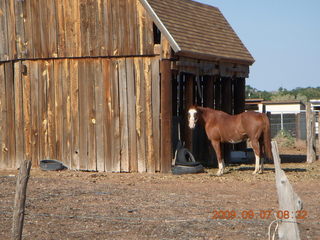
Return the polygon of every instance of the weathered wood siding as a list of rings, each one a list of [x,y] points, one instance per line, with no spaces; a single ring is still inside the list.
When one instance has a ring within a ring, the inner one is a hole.
[[[56,159],[60,160],[73,169],[124,172],[152,172],[159,171],[161,166],[160,154],[160,92],[159,57],[130,57],[126,58],[96,58],[41,60],[34,61],[30,60],[11,62],[0,64],[0,88],[4,90],[0,96],[0,168],[17,168],[23,159],[31,159],[33,166],[37,166],[40,159]]]
[[[120,56],[149,55],[154,53],[152,20],[146,12],[138,0],[35,0],[19,1],[7,0],[0,0],[0,61],[19,59],[57,58],[74,57]]]

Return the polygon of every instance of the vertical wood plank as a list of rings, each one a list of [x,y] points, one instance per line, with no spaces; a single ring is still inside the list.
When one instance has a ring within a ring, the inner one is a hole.
[[[90,23],[89,8],[88,10],[89,6],[87,3],[87,0],[80,0],[80,21],[81,43],[81,55],[84,56],[90,56],[90,41],[89,43],[90,37]]]
[[[111,55],[116,56],[120,55],[120,45],[119,47],[120,42],[120,38],[119,34],[120,34],[119,28],[120,24],[119,7],[119,1],[111,1],[111,5],[112,21],[112,46]]]
[[[63,129],[63,133],[62,146],[63,144],[62,158],[63,162],[68,166],[71,166],[71,112],[71,101],[70,80],[70,64],[69,66],[70,61],[66,59],[62,62],[63,73],[62,74],[62,101]]]
[[[112,45],[112,18],[111,5],[111,1],[103,1],[101,2],[102,14],[102,20],[103,24],[102,25],[103,37],[102,41],[103,41],[101,49],[101,55],[109,56],[111,55]]]
[[[70,77],[71,99],[71,123],[72,127],[71,131],[72,139],[71,148],[72,158],[70,168],[73,169],[80,169],[80,160],[79,156],[80,148],[79,144],[80,142],[79,137],[80,139],[79,120],[79,86],[79,79],[78,60],[70,60]]]
[[[119,1],[119,23],[118,27],[119,35],[119,54],[123,56],[124,55],[128,55],[129,51],[128,32],[128,25],[129,25],[133,23],[128,24],[128,20],[127,9],[128,8],[127,1],[125,0],[121,0],[123,1]]]
[[[137,52],[142,55],[145,51],[145,38],[144,31],[146,26],[145,19],[146,18],[145,14],[145,10],[140,1],[136,1],[137,11],[137,16],[136,14],[137,19],[138,33],[138,50]]]
[[[160,95],[160,68],[159,64],[160,59],[158,58],[153,58],[152,61],[152,101],[153,123],[153,129],[154,141],[155,169],[158,173],[161,169],[160,148]]]
[[[23,4],[23,14],[24,20],[23,18],[24,26],[24,43],[25,49],[24,56],[27,58],[33,58],[34,56],[33,45],[34,47],[33,36],[32,28],[33,24],[32,19],[32,14],[31,1],[24,1]]]
[[[119,91],[120,123],[120,128],[121,134],[120,132],[121,152],[121,172],[128,172],[129,170],[129,146],[128,125],[128,108],[127,87],[127,86],[126,63],[125,58],[118,59],[119,84]]]
[[[132,55],[133,55],[137,54],[136,45],[138,44],[136,43],[137,37],[136,39],[137,33],[137,24],[136,13],[136,6],[135,1],[137,0],[127,0],[127,11],[126,15],[128,19],[128,23],[127,26],[128,30],[127,31],[129,47],[128,52],[127,54]]]
[[[8,33],[7,16],[6,5],[6,1],[0,1],[0,10],[2,13],[0,16],[0,43],[1,41],[0,48],[0,59],[3,60],[7,60],[9,59],[9,55],[8,51],[9,47],[8,38]]]
[[[26,51],[25,40],[24,25],[23,6],[23,2],[21,1],[14,1],[15,7],[14,6],[15,10],[16,34],[16,41],[17,57],[21,59],[26,57],[25,55]]]
[[[171,126],[172,128],[172,105],[171,100],[172,102],[171,93],[172,93],[171,86],[172,86],[171,81],[171,64],[170,60],[163,60],[160,62],[161,84],[161,141],[161,172],[166,173],[171,171],[172,151]]]
[[[118,61],[116,60],[112,60],[111,63],[110,67],[111,81],[112,87],[111,85],[112,93],[112,108],[111,112],[112,112],[111,118],[112,122],[112,171],[115,172],[120,172],[121,149],[120,134],[120,114],[119,109],[120,111],[119,104],[119,86],[118,65]]]
[[[79,119],[79,157],[80,163],[79,167],[83,170],[87,170],[88,168],[88,123],[89,118],[88,99],[88,89],[87,91],[88,85],[88,68],[86,64],[86,60],[84,59],[79,61],[79,75],[78,73],[79,79],[79,116],[81,116]]]
[[[7,165],[7,150],[6,152],[7,146],[7,119],[6,112],[7,114],[6,107],[6,98],[5,85],[6,81],[5,68],[5,64],[0,64],[0,89],[4,89],[4,90],[0,95],[0,165],[1,169],[9,167]]]
[[[24,160],[31,160],[31,108],[31,85],[30,72],[29,74],[30,68],[30,61],[26,61],[22,63],[24,64],[28,72],[25,76],[24,74],[22,78],[23,86],[23,109],[24,129]]]
[[[147,151],[147,172],[154,173],[155,171],[155,154],[154,143],[153,126],[153,122],[152,101],[152,80],[151,63],[150,58],[144,58],[144,66],[145,98],[145,103],[146,109],[145,107],[146,115],[146,129]]]
[[[47,80],[46,84],[47,88],[47,98],[48,108],[47,112],[48,126],[47,132],[48,144],[48,158],[52,159],[56,159],[56,134],[55,113],[55,82],[54,65],[53,61],[49,61],[48,64]]]
[[[106,100],[105,92],[106,94],[104,78],[104,73],[102,69],[103,60],[98,60],[100,61],[96,61],[95,66],[95,70],[94,70],[96,75],[95,78],[95,97],[96,119],[96,138],[97,170],[100,171],[105,171],[105,145],[107,144],[105,138],[105,132],[106,110],[106,104],[105,100]]]
[[[37,165],[38,167],[39,155],[39,134],[38,130],[39,126],[39,111],[38,106],[39,106],[38,102],[39,102],[38,92],[39,78],[38,63],[33,61],[29,64],[30,69],[29,70],[30,74],[31,98],[31,155],[32,165],[36,167]]]
[[[14,67],[14,93],[15,115],[15,141],[16,155],[16,159],[14,167],[18,168],[23,160],[24,143],[23,140],[23,113],[22,108],[23,110],[22,93],[21,71],[21,62],[19,61],[20,62],[15,62]]]
[[[32,48],[34,57],[37,58],[41,57],[42,48],[41,44],[41,40],[40,23],[40,15],[39,2],[37,1],[30,1],[31,3],[31,13],[32,17],[31,18],[32,30],[33,46]]]
[[[65,6],[64,16],[65,16],[66,39],[66,50],[68,54],[68,56],[80,56],[81,52],[80,51],[81,47],[80,46],[81,42],[80,21],[80,19],[79,0],[65,0],[64,4]]]
[[[87,122],[88,124],[87,128],[88,130],[88,143],[87,141],[88,147],[88,170],[92,170],[96,171],[97,169],[96,154],[96,115],[95,94],[95,78],[97,77],[97,73],[95,72],[95,68],[96,60],[87,60],[88,64],[87,79],[86,77],[87,85],[87,101],[89,113]]]
[[[54,82],[55,104],[55,136],[56,152],[56,156],[57,160],[62,161],[63,159],[63,138],[64,134],[63,129],[63,114],[62,107],[63,103],[62,94],[62,79],[64,75],[63,68],[63,60],[54,60]]]
[[[50,56],[49,53],[49,44],[48,46],[49,40],[49,31],[52,26],[48,27],[48,17],[47,17],[51,10],[50,10],[47,8],[49,0],[43,0],[37,2],[41,11],[39,11],[39,25],[36,27],[39,28],[40,33],[39,37],[40,39],[40,43],[41,55],[37,57],[43,57],[47,58]]]
[[[144,79],[143,62],[141,58],[135,58],[134,60],[135,72],[136,86],[135,84],[136,90],[136,120],[137,142],[137,149],[138,155],[137,153],[138,161],[138,172],[146,172],[146,150],[145,127],[145,96]]]
[[[112,82],[112,78],[110,66],[110,60],[108,59],[102,59],[103,79],[105,87],[105,91],[106,107],[105,106],[106,114],[105,113],[106,117],[104,128],[105,140],[105,171],[110,172],[113,170],[113,146],[114,148],[113,141],[114,141],[113,136],[113,127],[112,122],[113,124],[112,113]]]
[[[57,24],[57,20],[56,15],[57,13],[56,0],[47,0],[46,4],[47,4],[48,11],[47,12],[47,26],[51,26],[48,29],[48,36],[47,40],[48,52],[49,56],[53,57],[57,57],[58,55],[58,41],[57,37],[58,37],[57,31],[58,33]],[[73,0],[75,1],[77,0]]]
[[[10,59],[15,59],[17,58],[16,39],[16,27],[15,16],[14,1],[3,1],[6,2],[7,20],[7,24],[8,24],[7,28],[8,34],[8,54]]]
[[[40,61],[39,64],[39,89],[38,93],[39,99],[39,159],[47,159],[49,158],[48,147],[48,114],[48,109],[47,104],[48,106],[47,91],[47,83],[49,75],[48,69],[49,63],[50,65],[49,61]]]
[[[129,167],[130,165],[129,171],[132,172],[138,172],[137,151],[137,144],[136,123],[136,118],[135,105],[136,105],[134,100],[135,98],[135,79],[134,66],[134,62],[133,58],[127,58],[126,61],[127,82],[128,104],[128,123],[129,145]]]
[[[66,30],[65,17],[65,11],[64,4],[61,4],[61,1],[55,1],[56,19],[56,23],[57,29],[56,27],[57,49],[57,53],[59,57],[63,57],[67,55],[66,48],[66,39],[65,34]]]
[[[6,76],[5,89],[6,100],[7,106],[6,105],[7,112],[6,117],[7,115],[6,122],[6,128],[8,128],[7,135],[7,148],[6,150],[8,151],[7,166],[12,169],[15,165],[16,158],[15,143],[15,133],[14,114],[15,110],[14,101],[14,71],[13,64],[12,62],[8,62],[6,63],[5,64],[5,72]]]

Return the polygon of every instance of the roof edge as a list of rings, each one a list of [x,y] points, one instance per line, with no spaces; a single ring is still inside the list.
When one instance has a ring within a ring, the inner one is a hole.
[[[159,29],[167,38],[171,46],[175,53],[180,52],[181,50],[181,49],[170,33],[157,15],[147,0],[140,0],[141,4],[144,6],[147,11],[151,16],[153,18],[154,22]]]
[[[197,53],[190,51],[181,51],[176,55],[181,56],[195,58],[211,61],[224,62],[236,63],[243,64],[251,66],[254,64],[255,60],[254,59],[248,60],[250,59],[237,58],[233,58],[218,56],[213,55],[209,54],[201,53]]]

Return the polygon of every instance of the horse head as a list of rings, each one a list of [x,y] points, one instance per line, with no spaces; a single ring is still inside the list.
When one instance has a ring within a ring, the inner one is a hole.
[[[194,106],[193,106],[189,108],[188,113],[188,120],[189,124],[188,124],[191,129],[194,129],[196,124],[198,120],[198,111],[196,107]]]

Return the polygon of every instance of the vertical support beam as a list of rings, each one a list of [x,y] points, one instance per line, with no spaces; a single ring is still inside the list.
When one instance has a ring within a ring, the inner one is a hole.
[[[235,79],[234,84],[234,114],[238,114],[244,112],[245,110],[245,78],[241,78],[239,77]],[[234,147],[235,150],[242,151],[246,149],[246,142],[240,142],[242,143],[235,144]]]
[[[161,124],[160,122],[161,128],[161,173],[167,173],[171,171],[172,151],[172,141],[171,137],[172,127],[172,99],[171,95],[172,93],[171,86],[172,88],[171,79],[171,61],[167,59],[163,59],[165,60],[160,61],[161,86],[161,94],[160,92],[161,100]]]
[[[238,114],[244,112],[245,110],[245,78],[236,78],[234,84],[234,114]]]
[[[185,105],[186,107],[185,112],[181,113],[184,114],[181,116],[187,116],[187,112],[189,109],[194,103],[194,75],[186,75],[185,95]],[[193,150],[192,149],[192,132],[189,128],[187,124],[184,124],[184,132],[186,148]]]
[[[214,79],[214,108],[217,110],[221,110],[221,81],[220,76],[215,76]]]
[[[311,109],[311,105],[309,102],[307,105],[306,117],[307,129],[307,163],[311,163],[315,162],[316,158],[316,154],[315,135],[315,118],[314,114]]]
[[[232,89],[232,78],[228,77],[223,77],[221,81],[221,86],[222,102],[221,106],[222,111],[223,111],[229,114],[232,114],[232,102],[233,98]],[[225,162],[229,162],[230,158],[230,152],[232,148],[232,145],[227,143],[223,144],[223,153]]]
[[[223,77],[221,81],[222,86],[221,90],[222,98],[222,106],[221,110],[229,114],[232,114],[232,102],[233,98],[232,89],[232,79],[228,77]]]
[[[214,108],[214,95],[215,97],[214,90],[214,77],[212,76],[206,76],[204,82],[204,104],[205,106],[210,108]]]

